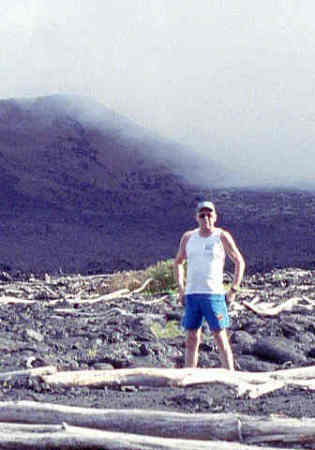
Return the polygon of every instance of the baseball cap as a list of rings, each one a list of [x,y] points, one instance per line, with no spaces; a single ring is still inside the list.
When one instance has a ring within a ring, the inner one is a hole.
[[[215,207],[214,203],[213,203],[209,201],[202,201],[197,204],[196,213],[198,213],[201,209],[205,208],[214,210],[215,212]]]

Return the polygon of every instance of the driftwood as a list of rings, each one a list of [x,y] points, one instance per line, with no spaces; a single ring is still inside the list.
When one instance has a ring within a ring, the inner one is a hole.
[[[169,294],[156,298],[153,298],[149,297],[148,299],[144,300],[142,296],[142,298],[133,297],[131,294],[128,298],[128,302],[137,303],[143,305],[149,305],[147,304],[153,305],[162,302],[167,299],[169,298]]]
[[[142,292],[153,280],[152,278],[148,278],[140,287],[134,290],[133,290],[131,294],[134,294]]]
[[[35,302],[35,300],[27,300],[22,298],[12,297],[14,296],[9,296],[5,295],[7,296],[1,296],[0,299],[0,304],[19,304],[21,303],[26,304],[30,304]]]
[[[311,310],[312,311],[314,309],[315,305],[315,301],[314,299],[310,299],[310,298],[303,295],[302,294],[302,298],[306,303],[307,301],[308,305],[303,305],[305,309]]]
[[[58,424],[65,422],[77,426],[119,432],[133,433],[160,437],[207,440],[218,440],[239,441],[239,422],[237,417],[226,415],[199,414],[171,413],[164,411],[136,410],[122,410],[85,408],[25,401],[17,402],[0,402],[0,422],[7,422],[31,423],[40,424]]]
[[[63,423],[62,425],[33,427],[21,426],[12,426],[12,424],[3,424],[0,428],[0,448],[26,450],[48,450],[53,449],[58,450],[62,449],[75,450],[79,449],[100,450],[149,450],[153,449],[176,450],[245,450],[249,449],[254,450],[259,450],[260,447],[244,445],[237,443],[214,441],[188,440],[168,438],[164,438],[124,433],[119,433],[82,428],[73,426]],[[277,450],[273,447],[264,447],[265,450]]]
[[[125,296],[129,297],[130,296],[136,293],[139,293],[143,291],[149,284],[152,280],[150,277],[149,279],[144,282],[143,285],[133,291],[131,291],[127,288],[118,290],[113,292],[112,293],[103,295],[96,298],[92,298],[84,300],[78,299],[68,299],[67,301],[70,303],[78,303],[76,302],[85,303],[90,303],[88,304],[96,303],[98,302],[111,300]]]
[[[14,431],[14,435],[29,431],[35,433],[43,433],[50,434],[63,431],[75,428],[81,438],[81,430],[88,434],[93,428],[93,436],[96,429],[113,433],[121,438],[128,433],[150,437],[161,438],[160,446],[151,448],[175,448],[170,445],[175,440],[181,439],[186,445],[177,448],[189,448],[187,442],[191,443],[191,448],[231,448],[243,448],[240,444],[271,443],[289,444],[300,443],[315,443],[315,419],[295,419],[283,417],[271,417],[265,418],[242,415],[224,414],[191,414],[161,411],[139,410],[111,410],[91,408],[84,408],[26,401],[0,403],[0,421],[5,423],[0,424],[0,445],[2,433],[9,433]],[[66,422],[72,426],[62,430],[58,425]],[[229,441],[230,447],[224,447],[220,441]],[[232,442],[239,442],[239,447],[234,447]],[[207,441],[208,447],[204,447],[204,441]],[[139,436],[138,443],[144,442]],[[106,445],[106,435],[104,435],[105,442],[101,445]],[[162,443],[170,446],[162,447]],[[102,447],[98,448],[115,448],[115,447]],[[137,447],[141,448],[150,448],[152,447]],[[199,447],[193,445],[198,443]],[[128,449],[133,447],[122,447]],[[167,441],[171,438],[172,442]]]
[[[298,297],[293,297],[282,303],[275,306],[273,303],[267,303],[265,302],[257,305],[258,301],[256,296],[254,301],[250,302],[244,301],[242,304],[252,311],[261,316],[268,316],[270,317],[278,315],[281,311],[291,311],[294,306],[302,299]]]
[[[146,289],[148,285],[152,282],[152,278],[147,279],[140,287],[132,291],[126,288],[109,293],[97,296],[91,295],[91,291],[97,291],[98,289],[94,282],[96,281],[110,282],[110,275],[104,275],[85,277],[80,276],[74,277],[62,277],[53,281],[47,273],[44,280],[39,280],[31,279],[25,282],[11,281],[1,286],[0,304],[17,304],[19,303],[30,304],[38,301],[47,302],[51,305],[64,301],[70,304],[78,303],[83,304],[91,304],[99,302],[109,301],[123,297],[132,297],[132,295],[140,293]]]
[[[87,312],[83,311],[73,308],[58,308],[54,310],[57,315],[50,316],[56,318],[60,318],[59,314],[63,316],[70,315],[74,315],[81,318],[92,318],[104,319],[109,320],[117,315],[126,319],[135,320],[147,319],[148,320],[159,320],[161,315],[157,314],[141,313],[135,314],[127,311],[121,308],[113,307],[109,311],[101,313]]]
[[[261,395],[275,390],[281,388],[286,385],[293,385],[302,386],[308,389],[314,389],[315,371],[315,366],[305,368],[281,370],[273,372],[247,372],[229,371],[225,369],[190,369],[138,368],[111,370],[92,370],[60,372],[52,375],[43,375],[41,378],[48,384],[64,386],[87,386],[94,387],[117,386],[127,386],[178,387],[184,387],[198,384],[221,383],[225,384],[232,388],[240,396],[246,394],[251,398],[256,398]]]
[[[36,377],[43,375],[51,374],[55,374],[57,372],[57,368],[53,366],[47,366],[43,367],[33,368],[21,370],[8,372],[4,372],[0,373],[0,382],[7,381],[15,380],[23,378],[27,376],[31,376]]]
[[[130,293],[129,289],[121,289],[108,294],[107,294],[94,298],[92,297],[87,299],[75,298],[67,298],[67,302],[71,304],[76,303],[85,304],[83,303],[90,304],[107,301],[122,297],[123,296],[130,294]]]

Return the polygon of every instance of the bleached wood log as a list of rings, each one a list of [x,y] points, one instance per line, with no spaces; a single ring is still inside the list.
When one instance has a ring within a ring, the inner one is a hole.
[[[274,391],[280,389],[285,386],[285,382],[283,381],[271,381],[261,384],[257,385],[253,385],[245,390],[244,394],[248,394],[248,398],[255,399],[267,393],[273,392]],[[242,396],[242,393],[239,393],[240,396]]]
[[[285,443],[307,443],[315,442],[315,419],[295,419],[284,417],[253,417],[244,415],[222,414],[191,414],[162,411],[140,410],[111,410],[91,408],[84,408],[52,404],[24,401],[17,402],[0,402],[0,420],[5,423],[0,424],[0,432],[18,432],[22,431],[45,432],[58,431],[58,424],[65,422],[74,426],[87,429],[96,429],[110,431],[116,433],[127,433],[164,438],[191,440],[208,441],[209,448],[213,448],[210,441],[217,441],[241,442],[246,444],[276,442]]]
[[[315,365],[310,366],[297,368],[285,369],[274,371],[265,372],[263,373],[268,375],[266,376],[271,376],[275,379],[286,379],[284,378],[297,380],[298,379],[311,379],[315,378]],[[256,371],[255,374],[259,374]]]
[[[247,417],[242,424],[242,433],[245,442],[249,444],[254,443],[267,443],[271,442],[284,444],[289,443],[315,443],[315,418],[302,418],[304,419],[270,417],[258,420],[257,418]]]
[[[19,297],[22,293],[20,289],[14,288],[13,289],[12,285],[8,287],[7,287],[6,291],[6,295],[8,296]]]
[[[312,388],[314,383],[315,377],[315,366],[310,366],[306,367],[297,368],[289,369],[285,369],[273,371],[263,372],[237,372],[239,379],[245,381],[255,384],[266,383],[273,380],[276,381],[283,382],[287,385],[288,384],[303,386],[307,387]]]
[[[168,298],[169,298],[169,295],[164,295],[161,297],[152,299],[152,298],[145,300],[137,298],[132,298],[132,296],[128,297],[128,301],[131,302],[140,304],[145,305],[153,305],[162,302]]]
[[[153,280],[152,278],[148,278],[140,287],[132,291],[131,294],[134,294],[142,292]]]
[[[28,300],[21,298],[14,297],[5,295],[0,297],[0,304],[19,304],[21,303],[26,304],[30,304],[35,302],[35,300]]]
[[[138,313],[136,314],[129,312],[121,308],[113,307],[109,311],[101,313],[90,312],[81,311],[77,309],[73,308],[57,308],[53,311],[57,314],[50,317],[61,319],[58,315],[59,314],[63,316],[70,315],[74,315],[81,318],[89,318],[91,317],[99,319],[105,319],[109,320],[116,315],[126,318],[131,319],[148,319],[157,320],[161,318],[161,314]]]
[[[108,301],[127,296],[130,292],[129,289],[121,289],[108,294],[103,295],[98,297],[92,297],[84,299],[82,299],[79,297],[73,297],[70,295],[65,296],[59,300],[50,300],[48,304],[52,305],[56,304],[63,300],[64,300],[69,304],[73,304],[77,303],[82,304],[92,304],[104,301]],[[60,296],[61,297],[61,294],[59,294]]]
[[[91,304],[99,302],[112,300],[121,297],[130,293],[130,289],[121,289],[111,293],[100,296],[95,298],[91,298],[83,300],[79,298],[75,298],[75,299],[71,298],[67,299],[67,302],[72,303],[81,303],[79,304],[86,303]]]
[[[191,369],[139,368],[108,370],[92,370],[59,372],[52,375],[43,375],[42,378],[47,384],[66,386],[87,386],[94,387],[117,386],[142,386],[163,387],[165,386],[182,387],[200,384],[221,383],[233,388],[239,397],[247,393],[252,398],[256,398],[260,395],[280,388],[291,383],[294,385],[295,380],[304,380],[304,383],[300,382],[299,385],[311,389],[313,388],[315,376],[315,366],[296,369],[290,369],[272,372],[245,372],[231,371],[224,369]]]
[[[18,432],[16,433],[23,432],[29,432],[31,431],[41,433],[46,432],[50,432],[59,431],[64,428],[62,424],[63,423],[57,424],[46,424],[22,423],[0,422],[0,433],[4,433],[8,432],[13,433]]]
[[[51,296],[49,297],[55,299],[59,298],[59,295],[52,289],[47,286],[44,285],[43,288],[46,292],[48,296]]]
[[[220,382],[224,383],[230,381],[237,384],[241,381],[249,383],[258,384],[274,380],[294,380],[298,379],[303,380],[315,379],[315,365],[306,367],[264,372],[251,372],[231,371],[224,369],[188,368],[179,369],[169,368],[151,368],[143,367],[126,369],[108,370],[91,370],[59,372],[55,375],[43,377],[47,383],[61,383],[67,385],[87,385],[92,384],[99,387],[112,384],[119,385],[131,385],[141,383],[140,385],[165,386],[179,386],[183,387],[195,384],[199,384],[215,382]]]
[[[59,449],[76,450],[81,448],[92,450],[149,450],[153,449],[176,450],[246,450],[249,448],[246,444],[216,441],[189,440],[169,438],[163,438],[133,434],[112,432],[78,427],[63,423],[62,425],[56,426],[44,426],[36,427],[24,425],[16,426],[12,426],[12,424],[2,424],[0,427],[0,448],[26,450],[61,450]],[[260,447],[250,446],[250,450],[259,450]],[[265,450],[276,450],[272,447],[264,447]]]
[[[162,437],[207,440],[222,440],[235,441],[239,440],[238,418],[232,415],[224,414],[219,415],[213,414],[189,414],[163,411],[137,410],[124,410],[85,408],[27,401],[17,402],[0,402],[0,422],[7,422],[31,423],[40,424],[56,424],[64,422],[77,426],[119,432],[127,432]]]
[[[276,306],[271,305],[273,306],[264,305],[264,306],[257,304],[257,302],[256,301],[254,305],[253,302],[251,302],[243,301],[243,305],[254,312],[258,315],[263,316],[270,316],[270,317],[278,315],[280,312],[285,311],[291,311],[294,306],[300,301],[300,297],[292,297],[292,298],[283,303],[280,304]]]
[[[298,387],[303,388],[306,390],[315,390],[315,379],[311,379],[313,380],[294,380],[290,381],[290,385],[294,387]]]
[[[305,304],[301,305],[303,308],[304,309],[308,310],[313,311],[313,310],[315,306],[315,299],[310,299],[310,298],[303,295],[302,294],[302,299],[309,304],[305,305]]]
[[[251,301],[251,303],[250,301],[251,305],[253,305],[259,302],[260,301],[260,297],[259,296],[255,296]]]
[[[72,371],[60,372],[54,375],[42,377],[45,382],[50,384],[68,386],[88,386],[101,387],[114,385],[115,386],[126,386],[130,385],[159,387],[168,386],[179,386],[183,387],[195,384],[200,384],[212,382],[218,382],[227,383],[231,385],[239,385],[238,372],[234,372],[223,369],[192,369],[188,368],[184,369],[146,368],[132,368],[130,369],[104,370],[94,370]]]
[[[45,366],[43,367],[42,367],[27,369],[15,371],[5,372],[0,373],[0,381],[8,381],[14,379],[22,378],[26,376],[35,376],[33,377],[51,374],[55,374],[57,372],[57,368],[53,366]]]

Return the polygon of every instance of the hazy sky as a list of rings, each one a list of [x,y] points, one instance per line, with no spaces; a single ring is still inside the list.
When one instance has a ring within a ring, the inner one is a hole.
[[[90,96],[162,135],[190,145],[197,157],[200,152],[207,152],[211,158],[221,161],[234,171],[236,182],[273,182],[289,184],[300,182],[315,184],[315,0],[41,0],[1,0],[0,40],[0,98],[48,95],[58,93],[76,93]]]

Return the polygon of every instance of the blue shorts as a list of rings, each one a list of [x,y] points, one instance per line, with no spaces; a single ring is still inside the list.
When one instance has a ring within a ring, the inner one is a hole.
[[[204,318],[207,322],[211,331],[217,331],[229,327],[229,318],[224,294],[190,294],[185,296],[185,314],[182,321],[182,325],[186,330],[193,329],[199,329],[202,325]]]

